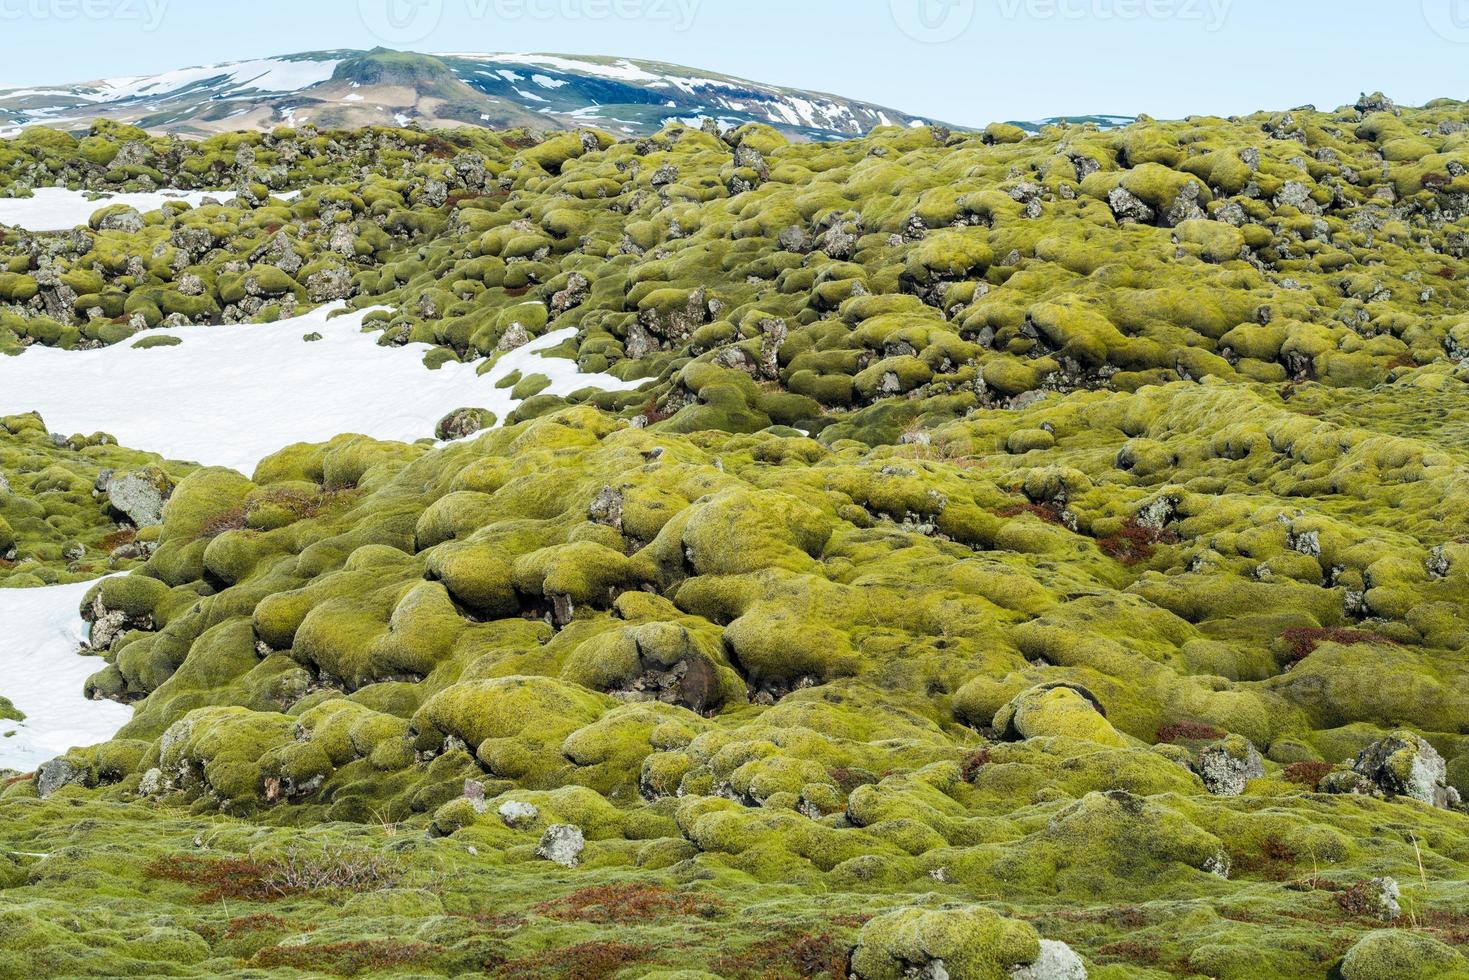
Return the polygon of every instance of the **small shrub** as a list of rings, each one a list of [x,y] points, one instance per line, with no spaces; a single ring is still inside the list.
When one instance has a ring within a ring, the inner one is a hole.
[[[106,535],[100,542],[100,549],[110,552],[135,542],[136,537],[136,529],[126,528]]]
[[[143,870],[148,877],[200,886],[205,889],[197,898],[198,903],[207,904],[231,898],[253,901],[270,901],[291,895],[333,890],[364,892],[390,887],[401,879],[401,870],[376,853],[326,849],[320,853],[309,855],[293,852],[283,858],[214,858],[185,854],[173,855],[151,861]]]
[[[247,525],[247,515],[244,508],[237,508],[231,511],[214,516],[204,526],[200,536],[207,538],[214,538],[231,531],[244,529]]]
[[[1133,962],[1151,964],[1157,963],[1160,958],[1160,952],[1156,945],[1133,941],[1121,941],[1102,946],[1097,952],[1103,956]]]
[[[501,977],[555,977],[561,980],[603,980],[616,974],[631,964],[646,958],[649,952],[646,947],[608,941],[592,941],[557,950],[552,950],[504,963],[493,975]]]
[[[156,859],[145,866],[144,873],[147,877],[178,882],[202,887],[207,889],[196,898],[200,904],[212,904],[223,899],[240,899],[254,901],[268,901],[283,896],[266,885],[267,866],[249,859],[233,858],[207,858],[195,855],[172,855]]]
[[[1255,851],[1239,853],[1233,856],[1233,868],[1240,873],[1255,875],[1270,880],[1283,881],[1289,879],[1300,854],[1283,840],[1272,834],[1265,837]]]
[[[1157,742],[1170,744],[1182,741],[1215,741],[1223,738],[1228,734],[1210,724],[1189,720],[1161,726],[1157,734]]]
[[[1469,944],[1469,914],[1459,912],[1436,910],[1417,911],[1413,917],[1402,917],[1393,924],[1401,928],[1416,928],[1433,933],[1439,939],[1447,944],[1461,946]]]
[[[655,424],[670,418],[672,413],[667,412],[659,406],[656,396],[650,398],[643,407],[640,412],[647,420],[648,424]]]
[[[278,916],[266,913],[259,913],[231,919],[227,924],[222,938],[231,939],[243,934],[260,931],[286,928],[288,924],[286,920]]]
[[[288,891],[303,892],[327,890],[342,890],[354,892],[372,891],[393,886],[401,880],[402,870],[379,853],[329,848],[317,853],[290,852],[285,858],[271,861],[266,879],[268,884]]]
[[[961,764],[961,776],[967,782],[972,783],[977,779],[979,774],[992,760],[990,750],[982,749],[968,755]]]
[[[1283,773],[1283,778],[1290,782],[1315,788],[1326,775],[1333,771],[1336,767],[1330,763],[1306,761],[1288,765]]]
[[[718,902],[712,898],[655,887],[628,884],[583,889],[566,896],[536,905],[533,910],[543,916],[564,921],[578,921],[605,924],[628,923],[664,916],[711,916],[718,911]]]
[[[1050,504],[1023,503],[1004,507],[996,512],[997,516],[1009,518],[1028,513],[1047,523],[1060,526],[1064,526],[1060,508]]]
[[[1337,905],[1348,915],[1355,917],[1377,916],[1381,907],[1380,892],[1368,882],[1361,881],[1337,892],[1334,896]]]
[[[837,767],[829,770],[828,774],[841,792],[848,795],[860,786],[872,784],[876,779],[875,775],[864,770],[845,767]]]
[[[842,980],[849,975],[850,946],[827,933],[815,934],[788,934],[762,940],[740,953],[725,953],[716,958],[711,971],[736,980],[773,980],[784,977],[818,978],[825,977]]]
[[[1149,560],[1155,555],[1158,545],[1175,543],[1178,539],[1176,534],[1170,531],[1146,527],[1138,524],[1134,518],[1129,518],[1118,534],[1098,539],[1097,544],[1103,554],[1128,566],[1140,564]]]
[[[1323,643],[1330,642],[1342,645],[1372,644],[1397,645],[1395,641],[1371,631],[1342,628],[1295,627],[1287,630],[1281,635],[1287,646],[1283,659],[1286,667],[1292,666],[1307,658]]]

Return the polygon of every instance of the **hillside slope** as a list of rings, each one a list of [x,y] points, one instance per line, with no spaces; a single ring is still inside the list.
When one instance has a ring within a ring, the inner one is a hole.
[[[99,117],[156,131],[192,135],[311,122],[323,128],[417,124],[426,128],[449,125],[562,129],[591,124],[622,134],[650,135],[670,120],[711,117],[728,128],[750,122],[768,123],[790,136],[805,139],[828,139],[860,135],[880,124],[910,125],[928,122],[896,110],[828,94],[784,88],[680,66],[621,58],[528,54],[458,54],[435,56],[376,50],[368,52],[343,50],[314,52],[71,85],[0,90],[0,131],[35,124],[84,127]]]

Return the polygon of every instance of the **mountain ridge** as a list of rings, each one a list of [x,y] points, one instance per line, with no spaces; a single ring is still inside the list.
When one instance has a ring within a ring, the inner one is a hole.
[[[819,140],[858,136],[879,124],[924,125],[934,120],[872,103],[647,60],[558,54],[494,53],[421,54],[380,49],[331,49],[61,85],[0,89],[0,132],[9,133],[28,125],[81,128],[98,116],[156,131],[200,136],[233,129],[265,129],[308,122],[335,129],[366,125],[474,125],[496,128],[525,127],[558,130],[590,125],[627,135],[651,134],[673,119],[713,118],[730,126],[766,122],[792,137]]]
[[[266,130],[311,122],[322,128],[353,128],[366,125],[470,126],[562,130],[591,126],[624,136],[650,135],[673,121],[697,124],[708,118],[730,129],[751,122],[767,123],[791,138],[817,141],[857,137],[880,125],[917,126],[942,123],[933,118],[827,92],[769,84],[735,76],[653,60],[554,53],[457,52],[426,54],[379,49],[328,49],[51,86],[0,86],[0,137],[32,124],[81,130],[100,117],[158,132],[200,137],[237,129]],[[1093,122],[1105,129],[1133,121],[1130,116],[1076,115],[1013,123],[1031,132],[1056,121]]]

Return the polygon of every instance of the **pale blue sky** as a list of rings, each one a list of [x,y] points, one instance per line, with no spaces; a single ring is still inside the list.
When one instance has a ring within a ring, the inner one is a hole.
[[[967,125],[1061,114],[1145,112],[1162,118],[1195,112],[1227,114],[1313,102],[1324,108],[1354,101],[1359,91],[1381,88],[1401,102],[1419,103],[1438,96],[1469,97],[1469,0],[248,0],[0,0],[0,83],[57,83],[322,48],[387,46],[426,51],[543,51],[631,56],[668,61],[776,83],[840,93]]]

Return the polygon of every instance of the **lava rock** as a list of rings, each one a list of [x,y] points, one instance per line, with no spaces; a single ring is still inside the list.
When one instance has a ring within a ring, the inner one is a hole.
[[[576,868],[580,863],[581,855],[585,848],[585,838],[581,829],[573,825],[555,824],[546,829],[535,852],[536,856],[566,868]]]

